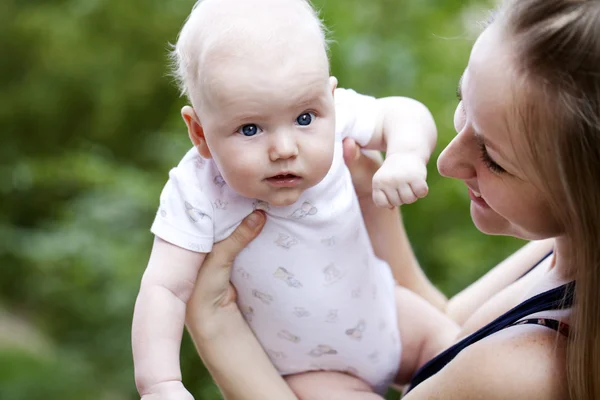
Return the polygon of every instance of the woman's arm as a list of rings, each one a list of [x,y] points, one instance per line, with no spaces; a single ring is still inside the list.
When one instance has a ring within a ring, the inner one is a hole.
[[[460,328],[450,319],[424,299],[408,289],[398,286],[396,290],[396,299],[398,315],[398,323],[402,345],[402,357],[396,383],[401,386],[407,384],[418,369],[432,358],[455,342]]]
[[[461,326],[479,306],[501,290],[514,282],[553,248],[553,239],[531,242],[502,262],[477,281],[456,295],[449,301],[427,278],[420,267],[412,249],[402,222],[400,209],[388,209],[377,207],[372,200],[372,177],[381,164],[381,155],[376,152],[365,152],[369,157],[361,156],[361,151],[354,141],[347,138],[344,142],[344,156],[350,170],[368,232],[376,255],[387,262],[391,267],[394,277],[398,283],[414,292],[445,313]]]
[[[543,241],[530,242],[491,270],[478,280],[449,300],[446,312],[447,315],[456,322],[461,325],[484,303],[497,293],[517,280],[553,249],[554,239],[541,240]]]
[[[376,255],[388,263],[398,284],[407,288],[419,295],[439,309],[445,310],[447,299],[427,278],[420,267],[412,249],[402,222],[400,208],[389,209],[377,207],[372,199],[372,177],[381,165],[382,160],[381,153],[374,151],[362,153],[355,141],[347,138],[344,142],[344,157],[351,173],[353,182],[359,201],[366,227]]]
[[[269,400],[293,400],[297,398],[283,379],[276,370],[240,313],[229,313],[229,314],[220,319],[217,335],[207,335],[202,331],[197,329],[202,327],[201,321],[195,322],[188,319],[188,328],[201,358],[223,395],[224,399],[231,400],[254,400],[258,399]]]

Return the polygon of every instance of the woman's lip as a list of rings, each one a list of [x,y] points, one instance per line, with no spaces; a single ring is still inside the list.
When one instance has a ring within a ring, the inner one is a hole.
[[[480,206],[482,207],[489,208],[489,206],[485,200],[481,197],[478,197],[475,195],[473,190],[469,188],[468,190],[470,199],[475,203]]]

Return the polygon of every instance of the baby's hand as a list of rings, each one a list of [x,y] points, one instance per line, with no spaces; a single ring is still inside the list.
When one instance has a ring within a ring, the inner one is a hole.
[[[141,400],[194,400],[193,396],[187,391],[181,382],[175,381],[169,382],[162,382],[151,387],[149,391],[142,396]]]
[[[427,171],[425,162],[417,155],[413,153],[395,153],[387,155],[383,164],[373,177],[373,201],[377,206],[391,208],[399,206],[403,204],[409,204],[414,202],[418,199],[426,196],[428,192],[428,187],[426,181]]]

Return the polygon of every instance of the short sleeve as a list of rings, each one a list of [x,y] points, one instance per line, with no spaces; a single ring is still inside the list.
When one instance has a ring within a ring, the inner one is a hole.
[[[351,89],[345,89],[339,88],[335,90],[334,96],[336,111],[336,134],[341,135],[341,139],[348,137],[353,139],[362,146],[367,145],[373,136],[379,120],[379,109],[377,103],[377,99],[374,97],[360,94]]]
[[[183,168],[180,166],[171,170],[169,174],[169,179],[162,191],[160,198],[160,206],[150,231],[162,239],[179,247],[195,252],[206,253],[211,251],[214,242],[213,209],[211,201],[207,197],[205,193],[201,192]]]

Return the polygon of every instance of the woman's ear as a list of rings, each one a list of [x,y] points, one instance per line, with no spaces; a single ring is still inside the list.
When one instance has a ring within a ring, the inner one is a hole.
[[[193,144],[196,148],[201,156],[208,159],[212,157],[211,153],[206,141],[204,131],[196,114],[194,110],[191,106],[184,106],[181,111],[181,114],[188,129],[188,134]]]

